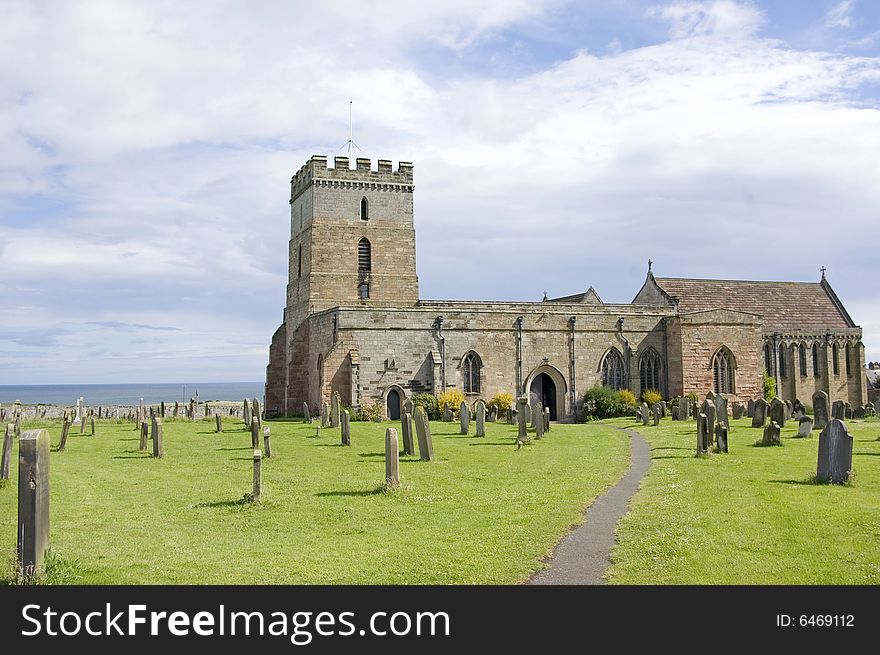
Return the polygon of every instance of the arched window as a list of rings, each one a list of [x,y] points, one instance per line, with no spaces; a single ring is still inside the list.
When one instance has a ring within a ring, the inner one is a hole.
[[[302,244],[300,244],[298,250],[298,277],[301,277],[302,273]]]
[[[819,377],[820,373],[819,364],[819,359],[818,344],[813,343],[812,348],[813,372],[814,377]]]
[[[480,378],[482,363],[479,357],[475,352],[471,351],[463,358],[462,363],[463,388],[465,393],[480,393]]]
[[[365,221],[369,219],[369,205],[368,201],[366,197],[362,197],[360,205],[360,218]]]
[[[323,398],[324,377],[324,373],[323,364],[324,359],[322,354],[319,354],[317,362],[317,374],[318,380],[319,398]]]
[[[772,353],[772,349],[770,343],[765,343],[764,347],[764,351],[765,369],[769,375],[773,375],[774,370]]]
[[[639,364],[640,374],[640,391],[642,394],[647,390],[651,389],[660,391],[661,367],[661,358],[655,349],[649,348],[645,353],[641,355]]]
[[[371,245],[368,239],[364,237],[359,240],[358,247],[358,273],[367,273],[371,271]]]
[[[852,354],[852,350],[851,346],[848,342],[845,346],[845,366],[846,374],[849,378],[852,374],[851,359]]]
[[[617,390],[625,389],[625,372],[623,359],[618,350],[612,347],[606,354],[603,360],[601,369],[602,373],[602,384]]]
[[[839,365],[839,351],[836,343],[832,345],[832,363],[833,373],[836,377],[840,372]]]
[[[799,355],[800,373],[801,377],[805,377],[808,375],[807,358],[806,347],[804,343],[801,343],[799,347]]]
[[[716,353],[712,361],[714,385],[714,392],[727,394],[735,392],[734,376],[735,364],[732,354],[726,347],[722,346]]]
[[[781,377],[787,377],[786,366],[785,351],[784,347],[779,349],[778,357],[779,367],[779,373]]]

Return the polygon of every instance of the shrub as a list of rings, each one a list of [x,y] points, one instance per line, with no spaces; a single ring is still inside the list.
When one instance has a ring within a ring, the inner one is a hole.
[[[505,412],[511,408],[513,403],[513,398],[511,394],[506,392],[495,394],[488,403],[488,407],[495,407],[499,413]]]
[[[439,406],[437,397],[432,394],[426,393],[413,395],[412,400],[414,407],[421,406],[424,410],[429,420],[437,420],[440,418],[439,413]]]
[[[766,369],[763,371],[763,396],[766,401],[770,402],[777,396],[776,381],[773,377],[770,376]]]
[[[661,393],[655,389],[648,389],[643,392],[642,397],[643,401],[647,403],[649,407],[653,407],[654,404],[661,402],[663,398]]]
[[[597,385],[586,392],[584,399],[584,406],[585,418],[592,416],[602,419],[624,415],[625,407],[619,398],[618,392],[611,388],[606,386]]]
[[[382,403],[378,402],[366,403],[361,405],[357,414],[357,420],[364,421],[381,422],[384,417],[384,408]]]
[[[691,406],[700,406],[700,399],[699,395],[695,392],[688,393],[688,398]]]
[[[440,394],[437,399],[440,409],[445,404],[449,406],[456,418],[459,414],[461,403],[465,401],[465,397],[461,390],[457,389],[448,389]]]
[[[628,389],[622,389],[617,392],[618,398],[624,406],[636,406],[636,398],[634,394]]]

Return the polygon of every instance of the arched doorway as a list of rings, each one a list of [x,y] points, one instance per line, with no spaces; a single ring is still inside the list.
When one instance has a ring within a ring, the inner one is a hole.
[[[550,420],[554,421],[558,420],[557,411],[557,393],[556,386],[552,378],[546,373],[540,373],[534,377],[529,388],[530,394],[536,394],[537,398],[541,401],[542,406],[550,409]]]
[[[401,398],[400,393],[395,389],[393,389],[388,392],[386,400],[387,416],[389,420],[399,420],[401,413]]]

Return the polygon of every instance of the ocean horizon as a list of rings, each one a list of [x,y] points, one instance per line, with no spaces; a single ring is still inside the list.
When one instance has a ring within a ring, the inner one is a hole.
[[[258,398],[262,401],[264,393],[264,382],[259,382],[185,383],[82,384],[36,385],[0,385],[0,404],[11,404],[17,400],[26,405],[39,404],[73,406],[80,397],[84,397],[84,403],[89,406],[114,405],[136,406],[142,397],[147,404],[182,402],[187,403],[191,398],[200,401],[240,401],[246,398]]]

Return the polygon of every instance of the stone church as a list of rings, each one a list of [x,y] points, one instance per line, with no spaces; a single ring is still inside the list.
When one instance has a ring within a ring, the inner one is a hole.
[[[776,379],[780,397],[809,403],[814,390],[826,390],[831,401],[845,400],[855,408],[866,403],[862,330],[855,324],[822,272],[820,282],[769,282],[655,277],[649,264],[646,280],[630,304],[606,304],[592,287],[582,294],[533,302],[442,301],[419,299],[413,208],[413,164],[383,160],[357,159],[352,169],[348,157],[335,157],[331,168],[325,156],[314,156],[291,178],[289,275],[283,321],[272,338],[264,393],[268,416],[300,414],[306,402],[313,412],[336,391],[348,406],[380,402],[389,418],[397,419],[405,397],[459,388],[471,401],[505,391],[515,396],[536,392],[555,421],[575,420],[585,391],[597,384],[630,389],[638,398],[645,389],[658,389],[665,398],[713,390],[740,401],[761,396],[764,369]]]

